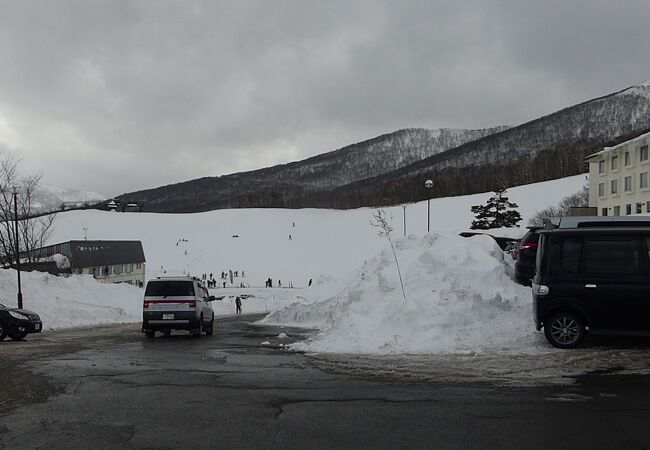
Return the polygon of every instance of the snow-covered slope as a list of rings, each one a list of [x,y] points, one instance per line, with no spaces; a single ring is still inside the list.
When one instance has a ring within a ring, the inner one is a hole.
[[[245,272],[247,284],[262,286],[268,277],[301,287],[310,279],[320,275],[337,276],[347,273],[384,246],[386,242],[378,237],[374,228],[368,225],[374,209],[364,208],[353,210],[336,210],[236,209],[190,214],[119,213],[92,210],[66,212],[57,216],[51,243],[83,238],[86,226],[89,239],[121,239],[142,240],[147,261],[147,276],[151,277],[164,271],[168,273],[217,274],[230,269]],[[538,210],[556,204],[565,196],[579,191],[585,183],[585,175],[513,188],[508,191],[511,200],[520,205],[519,211],[524,219],[521,225]],[[470,206],[484,203],[491,193],[484,193],[467,196],[431,199],[431,228],[433,232],[467,230],[473,218]],[[427,201],[408,205],[406,211],[407,232],[422,235],[427,230]],[[386,208],[392,220],[396,235],[403,234],[403,211],[401,207]],[[523,234],[522,229],[513,229],[507,233]]]

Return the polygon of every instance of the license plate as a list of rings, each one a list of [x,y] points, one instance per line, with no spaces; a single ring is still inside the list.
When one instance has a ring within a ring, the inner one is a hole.
[[[174,314],[163,314],[162,316],[163,320],[173,320],[174,318]]]
[[[41,325],[39,324],[35,324],[35,325],[34,327],[36,331],[40,330]]]

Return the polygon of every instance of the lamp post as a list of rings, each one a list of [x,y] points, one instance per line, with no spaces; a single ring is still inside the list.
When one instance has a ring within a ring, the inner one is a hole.
[[[433,181],[429,179],[425,181],[425,187],[429,192],[428,196],[427,197],[427,232],[430,232],[430,193],[431,189],[433,186]]]
[[[19,242],[19,230],[18,223],[17,200],[18,190],[16,186],[13,186],[12,192],[14,203],[15,232],[15,241],[16,263],[17,274],[18,290],[17,296],[18,308],[21,309],[23,308],[23,301],[21,289],[21,276],[20,265]]]

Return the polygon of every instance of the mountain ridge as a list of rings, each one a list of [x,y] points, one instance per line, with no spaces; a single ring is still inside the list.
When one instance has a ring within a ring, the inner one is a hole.
[[[461,195],[491,190],[504,185],[517,185],[574,175],[585,171],[584,157],[599,147],[620,142],[650,129],[650,82],[645,82],[570,106],[513,127],[504,126],[478,130],[441,129],[437,130],[410,128],[399,130],[300,161],[217,177],[207,177],[122,195],[121,200],[143,203],[145,211],[168,212],[194,212],[225,208],[268,207],[302,208],[306,207],[345,208],[385,205],[416,201],[431,196]],[[435,180],[434,188],[426,191],[422,182],[429,177]]]

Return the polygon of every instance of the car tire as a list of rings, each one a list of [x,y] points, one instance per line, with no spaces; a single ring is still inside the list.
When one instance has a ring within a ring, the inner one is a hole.
[[[207,336],[212,336],[214,331],[214,319],[213,317],[208,327],[206,327],[206,331],[205,331]]]
[[[145,332],[145,336],[148,338],[154,338],[155,336],[155,330],[148,330],[146,331]]]
[[[0,341],[4,340],[7,335],[6,331],[6,327],[2,321],[0,321]]]
[[[572,312],[560,312],[552,315],[549,320],[545,321],[544,330],[547,341],[555,347],[563,349],[568,349],[577,347],[585,336],[585,328],[583,319],[578,315]]]
[[[23,333],[20,333],[9,335],[10,338],[15,341],[23,340],[27,335],[29,333],[25,332],[21,332]]]
[[[171,334],[171,330],[163,330],[162,332],[165,337],[169,337]]]
[[[191,333],[194,337],[201,337],[201,336],[203,332],[203,316],[201,316],[199,320],[198,327],[198,328],[193,329]]]

